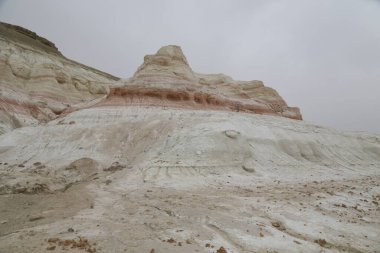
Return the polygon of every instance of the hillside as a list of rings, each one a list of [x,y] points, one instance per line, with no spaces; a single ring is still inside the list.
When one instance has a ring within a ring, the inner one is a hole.
[[[127,252],[134,253],[215,252],[219,253],[278,252],[377,252],[380,247],[380,136],[368,133],[351,133],[310,124],[304,121],[298,108],[288,106],[276,91],[266,86],[260,81],[237,81],[224,74],[209,75],[194,73],[179,46],[164,46],[155,54],[147,56],[132,78],[120,79],[65,58],[51,42],[23,28],[1,24],[0,50],[0,252]]]

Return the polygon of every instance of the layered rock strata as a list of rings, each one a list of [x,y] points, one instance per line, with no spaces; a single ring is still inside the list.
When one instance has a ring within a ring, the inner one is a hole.
[[[0,134],[21,126],[34,125],[54,119],[65,110],[76,104],[100,98],[107,94],[109,85],[119,79],[113,76],[70,60],[66,58],[61,54],[53,43],[24,28],[4,23],[0,23]]]
[[[21,27],[0,22],[0,134],[22,126],[34,125],[51,120],[84,107],[99,106],[155,106],[207,110],[223,110],[283,116],[294,119],[302,119],[299,109],[294,107],[288,107],[286,103],[275,90],[265,86],[261,81],[236,81],[224,74],[209,75],[195,73],[189,65],[180,47],[176,46],[164,46],[156,54],[145,56],[144,62],[130,79],[123,80],[108,74],[65,58],[53,43],[31,31]]]
[[[144,61],[132,78],[128,80],[120,87],[111,88],[106,100],[104,100],[100,105],[141,105],[186,108],[201,109],[210,109],[246,112],[260,114],[277,115],[294,119],[302,119],[299,109],[294,107],[288,107],[285,101],[280,97],[276,91],[268,87],[265,87],[262,81],[236,81],[226,75],[220,74],[212,75],[200,74],[193,72],[179,46],[164,46],[154,55],[149,55],[145,56]]]

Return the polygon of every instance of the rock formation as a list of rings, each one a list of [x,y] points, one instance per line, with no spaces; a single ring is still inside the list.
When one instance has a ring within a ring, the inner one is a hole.
[[[231,78],[222,74],[211,75],[199,74],[193,72],[179,46],[164,46],[154,55],[149,55],[145,56],[144,61],[132,78],[124,83],[122,87],[111,88],[107,100],[103,101],[102,105],[145,105],[184,108],[201,109],[211,109],[254,113],[259,114],[278,115],[295,119],[303,119],[298,108],[288,107],[286,103],[278,94],[275,90],[264,86],[262,81],[235,81]]]
[[[61,113],[68,108],[76,104],[87,102],[106,95],[110,84],[120,79],[105,73],[75,62],[64,57],[58,50],[53,43],[24,28],[4,23],[0,23],[0,104],[0,134],[21,126],[34,125],[54,119]]]
[[[379,205],[380,201],[380,135],[365,133],[350,133],[310,124],[302,120],[298,109],[289,107],[273,89],[265,87],[261,81],[235,81],[224,75],[204,75],[193,72],[178,46],[164,46],[154,55],[146,56],[142,65],[132,78],[123,80],[65,58],[52,43],[23,28],[1,23],[0,30],[0,252],[127,252],[131,253],[152,252],[248,253],[259,252],[377,252],[380,247],[379,237],[380,231]]]
[[[235,81],[231,78],[222,74],[214,75],[197,74],[193,72],[179,46],[169,46],[163,47],[154,55],[146,55],[143,62],[133,77],[125,81],[100,71],[65,58],[53,43],[24,28],[0,22],[0,71],[1,75],[0,112],[0,134],[21,126],[34,125],[52,120],[64,112],[71,112],[83,107],[87,107],[95,104],[99,106],[112,105],[142,105],[184,108],[224,110],[276,115],[297,119],[302,119],[298,108],[288,107],[283,99],[272,89],[264,86],[261,81]],[[108,99],[102,99],[106,94]]]

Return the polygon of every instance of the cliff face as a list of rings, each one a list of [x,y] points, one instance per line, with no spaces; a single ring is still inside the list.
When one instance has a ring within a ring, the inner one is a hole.
[[[145,55],[144,62],[138,69],[132,78],[123,81],[116,77],[65,58],[53,43],[24,28],[0,22],[0,92],[0,134],[21,126],[34,125],[52,120],[58,117],[63,113],[71,112],[83,107],[119,105],[126,106],[156,106],[206,110],[222,110],[275,115],[296,119],[303,119],[298,108],[288,107],[284,100],[272,89],[264,86],[261,81],[236,81],[229,77],[221,74],[215,75],[196,74],[189,65],[180,47],[176,46],[169,46],[163,47],[154,55]]]
[[[286,103],[278,94],[275,90],[264,86],[263,82],[259,81],[236,81],[226,75],[220,74],[212,75],[200,74],[193,72],[179,46],[164,46],[154,55],[149,55],[145,56],[144,61],[132,78],[124,83],[121,87],[111,88],[108,98],[101,105],[141,105],[162,106],[183,108],[206,109],[222,110],[281,116],[296,119],[302,119],[299,109],[294,107],[288,107]]]
[[[94,100],[107,94],[109,85],[119,79],[110,75],[67,59],[61,54],[53,43],[24,28],[4,23],[0,23],[0,126],[0,134],[21,126],[34,125],[56,118],[65,110],[77,104]]]

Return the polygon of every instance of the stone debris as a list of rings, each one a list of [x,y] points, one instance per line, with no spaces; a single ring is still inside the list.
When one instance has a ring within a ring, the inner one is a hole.
[[[83,250],[90,253],[94,253],[97,251],[95,245],[96,247],[96,243],[90,243],[89,240],[84,237],[80,237],[77,239],[66,239],[54,238],[50,238],[46,241],[50,244],[47,248],[47,250],[55,250],[57,246],[60,246],[63,250],[68,249],[76,249]]]

